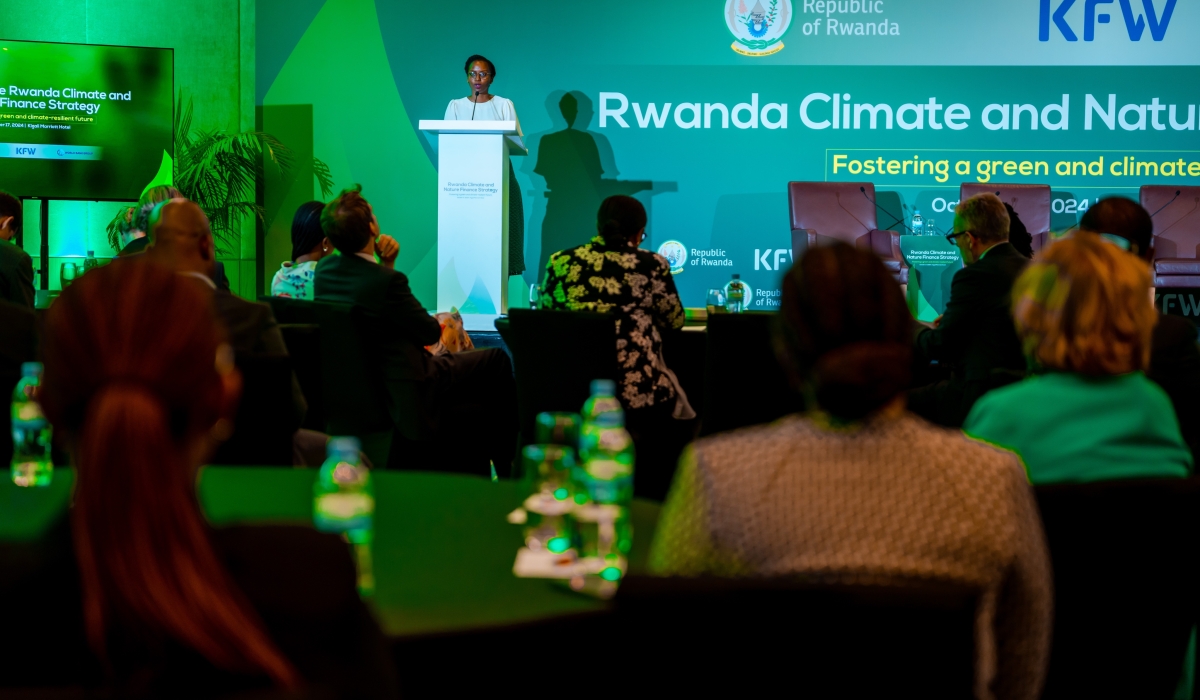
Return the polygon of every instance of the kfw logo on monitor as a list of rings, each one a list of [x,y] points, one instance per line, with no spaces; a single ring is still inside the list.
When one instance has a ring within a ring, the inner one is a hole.
[[[1084,42],[1094,41],[1096,24],[1109,24],[1113,16],[1107,12],[1099,12],[1101,5],[1118,4],[1130,41],[1141,41],[1147,27],[1154,42],[1163,41],[1172,16],[1177,0],[1167,0],[1160,14],[1156,9],[1154,0],[1083,0],[1084,15],[1082,31]],[[1046,42],[1050,40],[1052,23],[1066,41],[1073,42],[1078,41],[1078,35],[1065,16],[1077,0],[1040,0],[1039,41]],[[1141,7],[1135,9],[1134,2],[1140,2]]]

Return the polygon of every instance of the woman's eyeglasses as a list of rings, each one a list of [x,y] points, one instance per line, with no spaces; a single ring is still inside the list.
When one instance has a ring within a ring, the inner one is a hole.
[[[481,80],[485,79],[491,75],[491,73],[484,71],[477,71],[468,73],[468,77]]]

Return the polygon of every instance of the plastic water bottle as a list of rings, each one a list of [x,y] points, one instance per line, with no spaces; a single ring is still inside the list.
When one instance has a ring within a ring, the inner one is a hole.
[[[911,231],[912,235],[918,235],[916,236],[924,235],[924,223],[919,210],[914,210],[911,226]]]
[[[576,468],[577,486],[591,502],[602,504],[627,505],[632,496],[634,453],[632,440],[625,428],[623,410],[614,393],[615,383],[610,380],[595,380],[592,384],[592,395],[585,403],[582,413],[583,423],[580,439],[580,466]]]
[[[51,454],[51,443],[52,431],[38,401],[43,367],[41,363],[30,362],[22,364],[22,377],[14,390],[11,413],[13,440],[13,457],[11,465],[12,480],[17,486],[26,487],[49,486],[53,477],[53,464]]]
[[[733,274],[731,281],[727,286],[726,303],[726,311],[729,313],[740,313],[746,308],[745,303],[745,295],[746,287],[740,280],[740,274]]]
[[[84,273],[97,267],[99,263],[95,257],[95,254],[93,250],[87,250],[87,256],[83,264],[83,269]]]
[[[361,463],[359,439],[351,437],[330,438],[327,448],[327,458],[321,467],[314,485],[314,525],[318,531],[341,534],[353,546],[358,570],[358,585],[361,595],[371,595],[375,589],[370,546],[373,538],[374,491],[370,471]]]

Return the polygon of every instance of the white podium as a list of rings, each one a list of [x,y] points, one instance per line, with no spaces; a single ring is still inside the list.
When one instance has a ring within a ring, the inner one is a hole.
[[[494,330],[494,320],[507,311],[509,212],[509,188],[516,185],[509,182],[509,155],[528,155],[515,121],[420,120],[419,130],[438,134],[438,258],[437,309],[440,313],[458,307],[467,330]]]

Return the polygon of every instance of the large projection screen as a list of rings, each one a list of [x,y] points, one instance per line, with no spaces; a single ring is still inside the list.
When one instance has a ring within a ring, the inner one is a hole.
[[[134,200],[172,156],[173,87],[173,50],[166,49],[0,40],[0,188],[18,196],[55,199]]]

